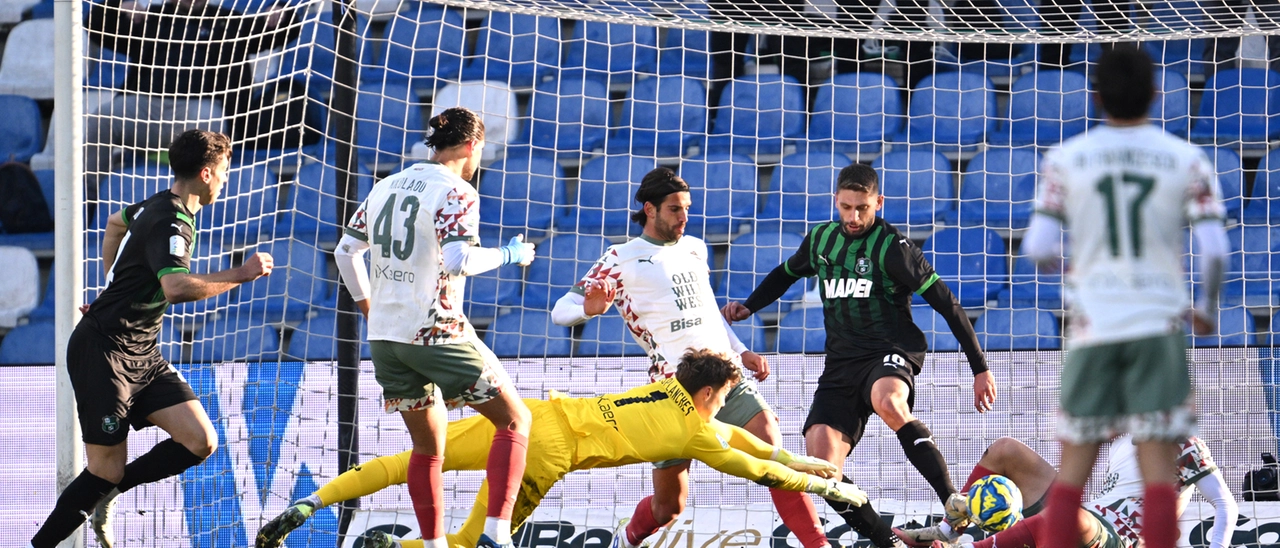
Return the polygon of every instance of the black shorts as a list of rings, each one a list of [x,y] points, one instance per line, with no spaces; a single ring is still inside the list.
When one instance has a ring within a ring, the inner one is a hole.
[[[67,367],[76,400],[83,441],[88,444],[110,446],[125,442],[130,424],[136,431],[152,425],[146,418],[157,411],[197,398],[189,385],[177,370],[162,357],[158,349],[148,355],[134,356],[122,352],[110,341],[85,328],[76,328],[68,341]]]
[[[887,356],[849,362],[836,366],[846,368],[840,376],[844,381],[838,384],[832,383],[824,384],[821,380],[814,395],[811,408],[802,431],[803,434],[813,425],[826,425],[848,436],[851,441],[851,449],[857,445],[864,434],[869,417],[875,413],[871,400],[871,391],[875,382],[881,378],[891,376],[903,379],[908,385],[908,396],[907,403],[910,409],[914,407],[914,371],[919,369],[920,364],[913,362],[917,359],[907,354],[895,353]]]

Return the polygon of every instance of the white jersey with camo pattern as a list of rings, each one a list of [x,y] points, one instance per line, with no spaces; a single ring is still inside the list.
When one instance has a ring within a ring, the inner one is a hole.
[[[611,246],[571,291],[583,295],[586,284],[600,279],[616,288],[614,303],[631,333],[650,358],[650,379],[654,382],[674,375],[679,358],[689,349],[705,349],[736,357],[725,326],[717,308],[715,296],[710,283],[707,246],[701,239],[685,235],[673,243],[663,243],[641,236],[622,244]]]
[[[1143,500],[1145,489],[1139,468],[1136,449],[1129,434],[1115,439],[1111,444],[1104,484],[1098,497],[1086,504],[1085,508],[1097,514],[1110,523],[1129,546],[1137,546],[1140,533],[1140,520],[1143,513]],[[1180,491],[1178,504],[1179,512],[1185,507],[1192,494],[1190,486],[1218,469],[1208,449],[1199,438],[1193,437],[1180,445],[1177,461],[1177,486]]]

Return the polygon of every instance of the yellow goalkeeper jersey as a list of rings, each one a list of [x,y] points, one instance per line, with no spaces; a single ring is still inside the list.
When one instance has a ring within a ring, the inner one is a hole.
[[[574,470],[610,467],[642,462],[655,462],[674,459],[697,459],[724,473],[749,479],[765,486],[802,492],[808,484],[808,475],[791,469],[772,460],[774,448],[744,430],[713,419],[705,423],[695,409],[692,398],[673,377],[621,393],[585,398],[571,398],[552,390],[549,398],[563,413],[568,427],[575,437]]]

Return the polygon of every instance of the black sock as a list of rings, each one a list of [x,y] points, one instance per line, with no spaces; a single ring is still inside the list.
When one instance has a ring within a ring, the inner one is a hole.
[[[932,434],[922,421],[916,420],[906,424],[897,431],[898,438],[908,459],[934,489],[941,501],[945,503],[950,495],[957,492],[949,475],[948,467],[932,438]]]
[[[55,507],[43,525],[31,540],[31,544],[36,548],[53,548],[68,537],[85,521],[87,513],[116,485],[85,470],[72,481],[58,498]]]
[[[876,546],[880,548],[889,548],[893,546],[894,535],[890,526],[882,520],[869,502],[860,506],[856,506],[843,502],[824,499],[831,508],[835,510],[858,535],[869,540]],[[846,477],[840,481],[851,483]]]
[[[139,485],[158,481],[181,473],[186,470],[206,460],[192,453],[182,445],[170,438],[155,445],[150,451],[134,460],[126,466],[122,480],[116,487],[121,493]]]

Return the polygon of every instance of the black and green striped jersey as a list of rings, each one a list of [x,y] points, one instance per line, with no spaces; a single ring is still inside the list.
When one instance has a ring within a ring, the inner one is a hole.
[[[852,237],[845,235],[839,222],[824,223],[811,228],[798,251],[783,264],[787,274],[801,278],[817,276],[823,308],[828,362],[882,357],[891,351],[912,354],[918,368],[927,347],[925,336],[912,320],[910,307],[913,293],[922,293],[940,279],[933,268],[925,259],[920,249],[882,218],[877,218],[874,224],[860,236]]]
[[[115,343],[126,354],[143,355],[154,351],[163,316],[168,304],[159,279],[170,273],[189,273],[190,260],[196,238],[194,217],[173,191],[164,190],[141,202],[124,208],[122,215],[127,228],[106,281],[107,286],[92,303],[82,322]]]

